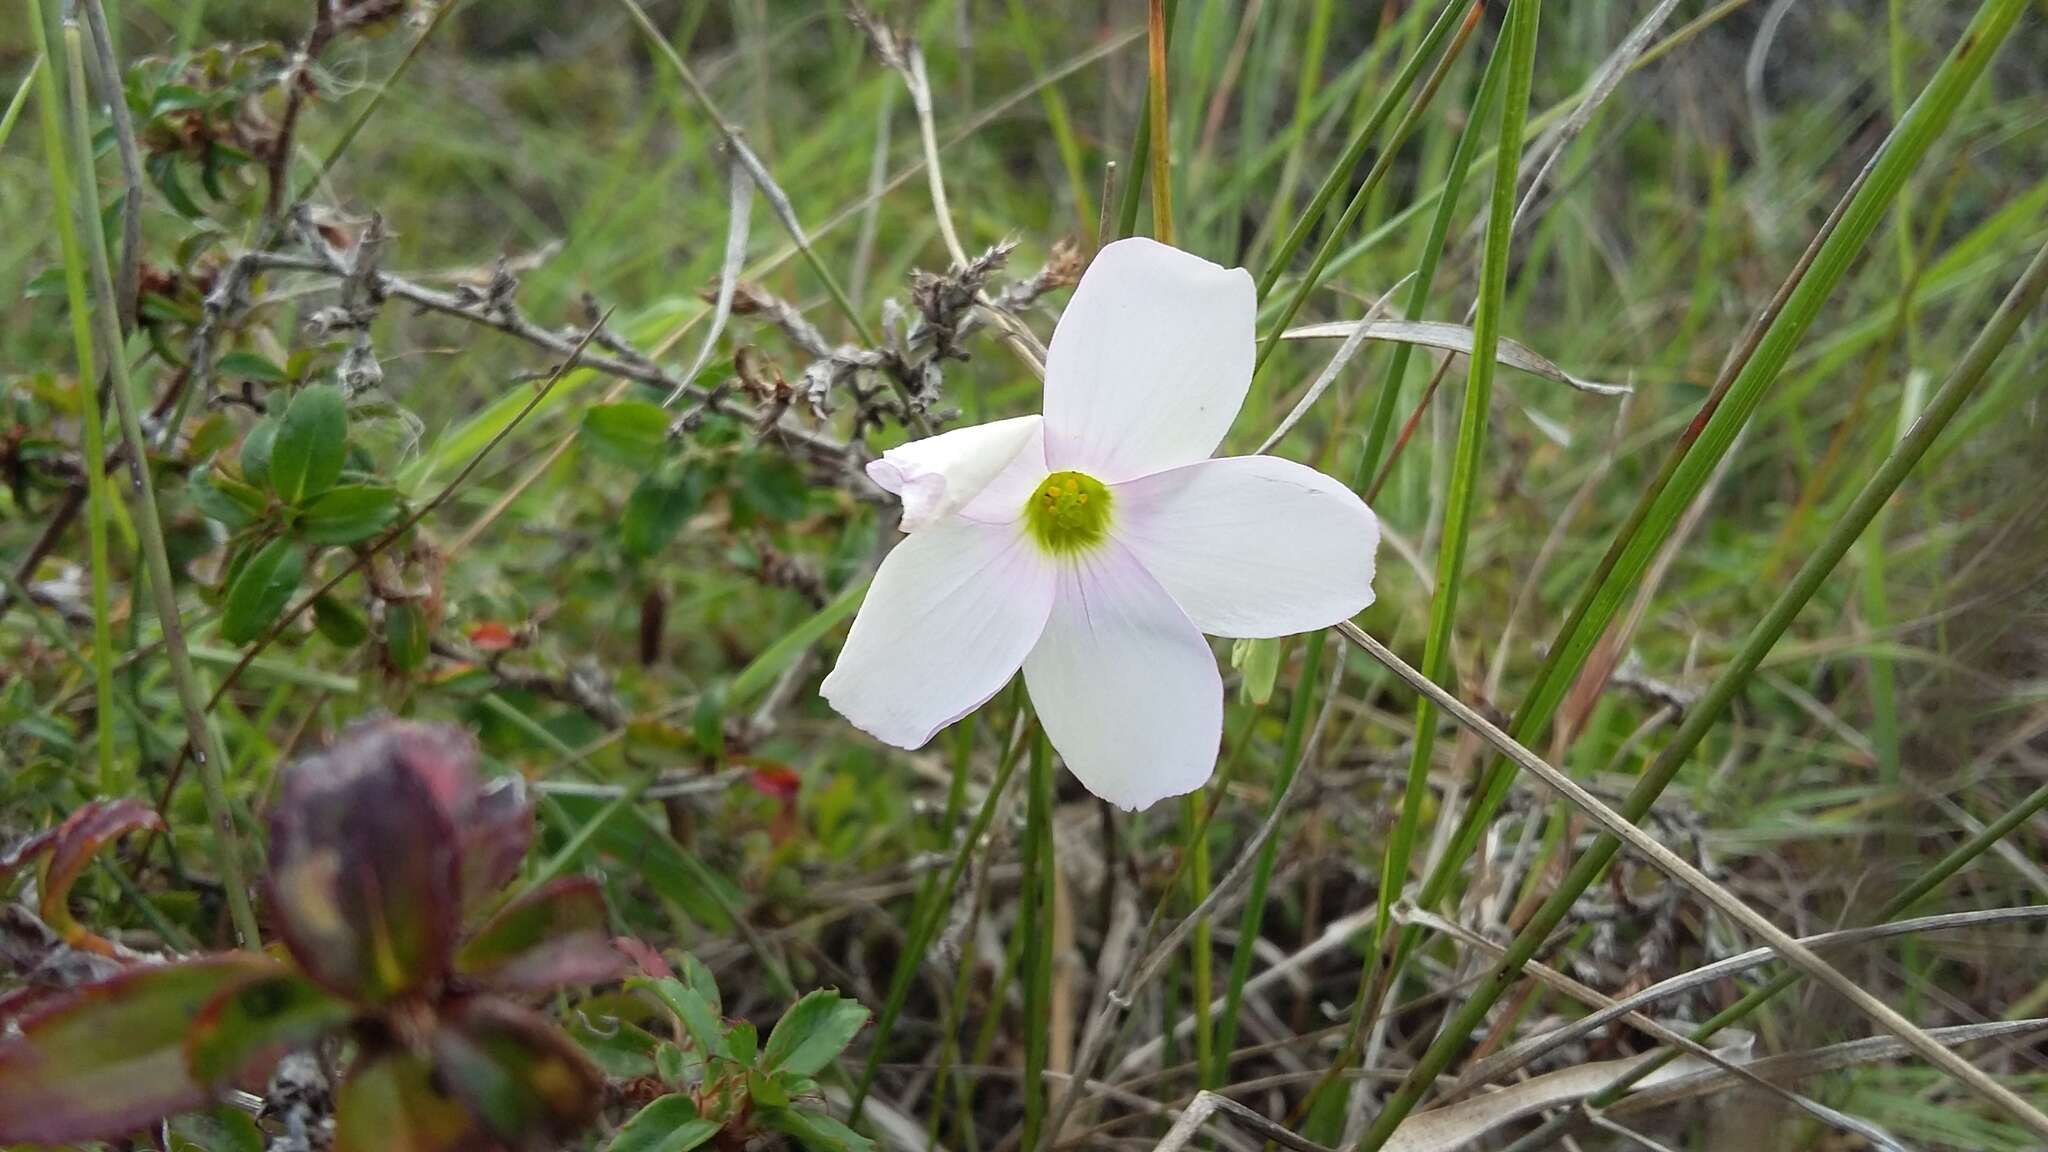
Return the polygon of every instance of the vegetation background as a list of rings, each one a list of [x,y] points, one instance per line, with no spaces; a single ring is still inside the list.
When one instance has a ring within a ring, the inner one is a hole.
[[[8,580],[0,629],[0,825],[26,833],[102,795],[161,804],[170,835],[129,839],[79,882],[79,917],[119,940],[180,948],[233,945],[215,806],[241,831],[224,849],[254,871],[275,767],[377,710],[459,722],[546,796],[534,867],[600,878],[620,932],[696,953],[719,975],[729,1015],[773,1021],[797,989],[832,984],[882,1014],[848,1058],[848,1085],[876,1075],[869,1130],[895,1145],[926,1128],[951,1149],[1154,1144],[1199,1088],[1217,1088],[1328,1146],[1359,1138],[1493,959],[1482,945],[1425,927],[1434,913],[1501,944],[1528,925],[1599,827],[1526,773],[1455,837],[1498,757],[1356,644],[1301,638],[1236,654],[1221,775],[1205,796],[1125,819],[1041,767],[1015,693],[909,755],[862,738],[814,696],[894,523],[839,449],[874,452],[907,436],[900,394],[935,425],[1036,411],[1039,382],[967,301],[982,290],[1042,342],[1092,246],[1157,224],[1134,141],[1148,97],[1145,4],[943,0],[887,6],[883,50],[840,4],[774,0],[418,3],[318,0],[108,0],[140,162],[139,323],[125,346],[195,681],[226,759],[188,768],[186,710],[145,578],[151,542],[122,470],[101,499],[84,491],[103,439],[84,408],[52,168],[40,138],[27,3],[1,19],[0,240],[0,544]],[[2047,323],[2027,300],[1967,403],[1787,623],[1770,624],[2048,237],[2048,10],[2037,3],[1550,3],[1521,62],[1499,9],[1329,0],[1183,0],[1172,8],[1166,78],[1175,242],[1261,279],[1263,328],[1406,313],[1509,337],[1578,378],[1633,386],[1626,398],[1368,340],[1273,450],[1360,482],[1389,531],[1366,631],[1616,808],[1640,781],[1676,772],[1637,824],[1737,899],[1799,937],[1898,916],[2021,910],[1828,952],[1840,972],[1926,1030],[2048,1015],[2048,816]],[[1706,895],[1626,850],[1531,945],[1553,970],[1616,997],[1763,942]],[[1783,1070],[1787,1088],[1915,1147],[2038,1148],[2040,1135],[1920,1057],[1843,1051]],[[346,480],[380,493],[327,533],[263,495],[234,507],[250,430],[320,383],[348,391]],[[1675,1147],[1855,1147],[1827,1121],[1758,1088],[1730,1086],[1610,1122]],[[1831,230],[1829,215],[1973,37],[2004,44],[1901,173]],[[1885,1031],[1832,991],[1803,985],[1744,1016],[1756,1056],[1806,1053]],[[1300,339],[1274,350],[1225,449],[1253,451],[1308,391],[1339,343]],[[1521,188],[1550,160],[1511,238],[1490,209],[1501,99],[1473,114],[1493,59],[1531,118]],[[1470,1038],[1493,1054],[1588,1010],[1557,982],[1515,982]],[[1959,1049],[2023,1099],[2048,1107],[2048,1040],[2028,1030]],[[1613,1025],[1507,1069],[1501,1085],[1657,1048],[1641,1031]],[[111,251],[126,252],[122,130],[95,101],[96,182]],[[1740,1001],[1745,981],[1708,980],[1648,1012],[1689,1025]],[[1905,910],[1896,897],[1988,825],[1963,867]],[[1365,983],[1400,936],[1403,975],[1384,1014]],[[721,116],[773,175],[774,192],[738,176]],[[1185,936],[1161,937],[1241,863],[1251,868]],[[552,370],[602,317],[588,348],[617,370]],[[1720,444],[1693,423],[1732,375]],[[1580,1122],[1581,1147],[1628,1147],[1636,1137]],[[1156,960],[1127,1013],[1105,994]],[[106,597],[94,596],[92,530],[105,533]],[[1079,1107],[1061,1110],[1078,1059],[1094,1080]],[[1562,1109],[1619,1073],[1615,1065],[1547,1103]],[[1573,610],[1601,586],[1615,595],[1588,628]],[[1569,635],[1591,673],[1547,667]],[[1781,283],[1829,286],[1770,312]],[[1643,562],[1603,586],[1611,546]],[[1092,1055],[1085,1036],[1101,1011],[1119,1024]],[[764,433],[734,402],[807,435]],[[349,569],[309,612],[286,606]],[[305,57],[317,7],[337,26]],[[1311,1090],[1341,1063],[1352,1091]],[[922,166],[941,157],[942,208]]]

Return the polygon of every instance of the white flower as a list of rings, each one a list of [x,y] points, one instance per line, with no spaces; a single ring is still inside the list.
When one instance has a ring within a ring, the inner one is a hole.
[[[893,746],[915,748],[995,695],[1021,667],[1043,729],[1074,774],[1097,796],[1128,810],[1201,787],[1213,770],[1221,735],[1223,684],[1205,634],[1270,638],[1331,626],[1370,605],[1378,531],[1375,515],[1349,488],[1303,465],[1267,455],[1210,459],[1243,403],[1253,370],[1255,301],[1251,277],[1150,240],[1133,238],[1110,244],[1094,259],[1057,326],[1046,363],[1045,413],[951,431],[889,451],[867,469],[874,481],[902,498],[904,539],[882,564],[822,695],[855,725]]]

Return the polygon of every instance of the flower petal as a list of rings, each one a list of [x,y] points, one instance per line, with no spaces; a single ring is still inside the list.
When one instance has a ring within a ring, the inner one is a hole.
[[[1035,452],[1042,477],[1042,417],[1032,415],[961,428],[892,448],[867,466],[867,474],[878,486],[902,498],[902,530],[909,533],[963,509],[1019,459],[1028,467]],[[1028,488],[1014,503],[1021,509]]]
[[[1127,549],[1113,541],[1085,553],[1059,572],[1057,594],[1043,635],[1024,663],[1025,678],[1044,730],[1073,773],[1095,796],[1128,810],[1139,810],[1161,799],[1190,792],[1205,782],[1213,771],[1221,735],[1222,683],[1213,652],[1185,613]]]
[[[836,664],[821,686],[821,695],[856,726],[886,743],[905,748],[921,747],[933,734],[981,705],[1010,679],[1042,632],[1053,598],[1053,571],[1021,531],[1011,525],[988,525],[950,516],[901,541],[882,564]]]
[[[1303,465],[1269,455],[1213,459],[1115,486],[1117,520],[1113,530],[1205,633],[1230,637],[1276,637],[1324,628],[1352,616],[1373,602],[1374,557],[1380,535],[1375,514],[1346,485]]]
[[[1045,412],[1048,462],[1053,470],[1080,470],[1107,482],[1126,480],[1209,457],[1220,443],[1243,402],[1254,366],[1254,283],[1243,269],[1227,269],[1148,239],[1132,237],[1107,246],[1094,258],[1058,323],[1047,356]]]

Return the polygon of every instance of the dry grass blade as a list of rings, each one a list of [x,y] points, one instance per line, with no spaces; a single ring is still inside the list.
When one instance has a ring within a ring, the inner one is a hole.
[[[1831,988],[1911,1049],[2044,1138],[2048,1138],[2048,1115],[1958,1055],[1832,966],[1719,884],[1667,848],[1451,694],[1433,683],[1387,648],[1348,621],[1335,629],[1488,743],[1523,770],[1530,772],[1624,843],[1636,849],[1675,880],[1699,894],[1721,912],[1756,934],[1788,961]],[[1501,970],[1495,976],[1512,978],[1514,973]]]
[[[1264,454],[1285,436],[1331,385],[1367,339],[1372,338],[1374,322],[1384,313],[1394,294],[1414,279],[1416,272],[1411,272],[1376,298],[1365,316],[1351,325],[1352,330],[1311,386],[1276,428],[1254,452]]]
[[[1758,1076],[1784,1080],[1881,1060],[1894,1059],[1917,1050],[1901,1039],[1881,1036],[1851,1041],[1808,1051],[1767,1058],[1753,1062],[1746,1070]],[[1719,1070],[1701,1070],[1693,1075],[1632,1095],[1609,1109],[1611,1115],[1628,1115],[1734,1087],[1736,1078]],[[2003,1021],[1928,1029],[1923,1035],[1936,1044],[1951,1046],[1982,1040],[2030,1037],[2048,1031],[2048,1017]]]
[[[1425,346],[1469,356],[1474,346],[1475,331],[1464,325],[1438,321],[1379,320],[1322,323],[1289,329],[1281,335],[1284,340],[1352,338],[1362,326],[1365,339]],[[1581,391],[1604,396],[1628,395],[1634,390],[1629,386],[1596,382],[1573,375],[1521,343],[1501,335],[1496,350],[1496,362]]]
[[[1620,1015],[1631,1027],[1684,1054],[1673,1061],[1654,1051],[1624,1060],[1607,1062],[1599,1077],[1580,1075],[1592,1065],[1579,1065],[1522,1082],[1504,1090],[1418,1114],[1398,1131],[1388,1148],[1410,1147],[1402,1141],[1420,1136],[1411,1127],[1440,1134],[1421,1147],[1436,1148],[1460,1147],[1508,1120],[1556,1106],[1563,1098],[1512,1108],[1504,1107],[1503,1097],[1546,1081],[1562,1089],[1568,1084],[1571,1099],[1583,1099],[1607,1089],[1614,1082],[1633,1076],[1637,1084],[1659,1083],[1670,1076],[1665,1070],[1681,1063],[1719,1069],[1827,1123],[1863,1137],[1876,1146],[1904,1152],[1898,1140],[1879,1127],[1804,1098],[1747,1070],[1752,1039],[1747,1033],[1730,1033],[1734,1038],[1713,1050],[1640,1013],[1624,1011]],[[1498,958],[1507,948],[1461,925],[1405,905],[1396,911],[1400,922],[1424,926]],[[1524,969],[1540,983],[1590,1007],[1614,1009],[1613,999],[1547,966],[1531,960]]]
[[[753,183],[743,168],[734,163],[729,176],[729,223],[719,282],[709,329],[696,355],[664,401],[663,407],[672,406],[688,392],[714,350],[729,318],[738,281],[744,264],[750,220]]]
[[[1602,1028],[1633,1011],[1769,963],[1778,956],[1771,948],[1759,948],[1725,958],[1658,982],[1585,1017],[1517,1043],[1469,1067],[1450,1091],[1455,1096],[1502,1078],[1564,1044]],[[1802,937],[1800,943],[1813,948],[1834,948],[1894,937],[2048,919],[2048,904],[1937,915],[1873,926]]]

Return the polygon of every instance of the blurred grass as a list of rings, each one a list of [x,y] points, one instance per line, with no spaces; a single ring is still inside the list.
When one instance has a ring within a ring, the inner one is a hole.
[[[1382,550],[1379,601],[1361,622],[1414,659],[1430,630],[1429,556],[1463,537],[1456,615],[1439,621],[1447,686],[1502,711],[1521,701],[1558,627],[1745,328],[1968,16],[1958,5],[1796,5],[1766,41],[1765,5],[1682,4],[1676,20],[1717,17],[1629,80],[1567,152],[1511,254],[1498,329],[1579,374],[1638,387],[1618,433],[1612,404],[1508,372],[1496,380],[1469,517],[1445,499],[1457,435],[1457,389],[1439,390],[1375,503],[1402,546]],[[1784,925],[1859,920],[1967,830],[1927,803],[1931,793],[1989,821],[2042,778],[2040,684],[2048,679],[2041,387],[2048,333],[2037,315],[1882,517],[1882,534],[1852,553],[1678,777],[1659,810]],[[793,664],[807,680],[756,756],[800,773],[800,836],[778,836],[772,799],[744,791],[665,829],[720,874],[719,899],[775,930],[826,914],[815,887],[898,875],[947,786],[944,774],[863,741],[811,699],[802,651],[836,623],[806,592],[758,579],[770,553],[795,552],[836,594],[858,578],[875,536],[863,512],[821,493],[782,529],[707,532],[639,565],[605,545],[634,476],[572,449],[442,573],[450,635],[482,622],[535,623],[534,665],[598,670],[640,725],[587,754],[604,780],[634,780],[725,715],[740,716]],[[521,306],[544,323],[571,323],[586,292],[643,348],[699,320],[721,259],[727,189],[712,130],[618,9],[501,1],[457,10],[351,144],[315,201],[344,220],[380,212],[394,233],[387,268],[483,279],[498,256],[548,255],[521,277]],[[1624,793],[1667,735],[1621,745],[1662,703],[1645,678],[1696,690],[1710,681],[1897,436],[1915,372],[1941,379],[2048,228],[2048,28],[2036,7],[1968,100],[1765,395],[1630,645],[1632,680],[1593,710],[1568,758],[1588,785]],[[1333,255],[1301,318],[1348,319],[1444,243],[1426,315],[1455,321],[1476,296],[1488,161],[1433,238],[1429,218],[1499,26],[1495,12],[1349,229],[1310,209],[1317,184],[1348,200],[1368,167],[1335,168],[1349,138],[1414,54],[1434,8],[1186,1],[1171,37],[1173,197],[1182,243],[1216,260],[1275,270],[1269,308],[1292,293],[1308,263],[1280,258],[1290,224]],[[1142,4],[974,4],[943,3],[890,9],[925,45],[941,142],[1001,101],[1004,111],[943,153],[955,218],[969,252],[1013,236],[1022,273],[1130,199],[1145,72],[1142,36],[1041,91],[1034,79],[1142,26]],[[647,10],[787,189],[821,256],[873,324],[913,271],[946,262],[920,178],[889,192],[873,211],[873,259],[856,270],[860,212],[878,152],[892,176],[920,157],[907,100],[831,5],[650,4]],[[274,757],[374,705],[468,718],[495,755],[544,777],[568,772],[555,746],[587,749],[607,734],[577,708],[501,685],[490,706],[462,676],[400,684],[312,639],[270,653],[220,714],[244,818],[260,809]],[[1346,680],[1266,899],[1265,937],[1291,951],[1340,914],[1370,904],[1414,743],[1406,705],[1348,651]],[[539,358],[514,343],[390,307],[376,330],[395,418],[380,431],[383,463],[428,491],[491,432],[479,412],[517,410]],[[74,425],[65,309],[30,283],[57,264],[49,181],[26,116],[0,152],[0,426]],[[15,608],[0,625],[7,822],[26,828],[91,793],[91,680]],[[1436,365],[1432,356],[1368,349],[1277,451],[1361,476],[1371,428],[1403,426]],[[2048,985],[2009,942],[1957,939],[1872,961],[1871,979],[1949,1020],[1986,1016]],[[1216,860],[1231,861],[1302,744],[1319,645],[1289,645],[1275,705],[1255,714],[1232,698],[1230,726],[1250,725],[1242,763],[1208,833]],[[1830,1100],[1927,1144],[2023,1147],[2016,1132],[1906,1067],[1834,1074]],[[129,0],[111,8],[127,58],[223,39],[298,39],[307,5],[276,0]],[[1533,120],[1577,92],[1639,12],[1553,3],[1535,51]],[[329,58],[301,142],[310,173],[416,32],[402,26]],[[483,512],[596,394],[573,373],[437,525],[444,543]],[[622,919],[716,944],[728,911],[677,900],[696,874],[662,884],[607,877]],[[948,405],[996,416],[1034,410],[1037,385],[990,343],[948,371]],[[871,922],[766,945],[821,978],[887,987]],[[825,284],[785,251],[773,216],[756,211],[747,255],[760,281],[841,340]],[[153,782],[178,742],[162,661],[143,657],[117,673],[155,727],[117,718]],[[1317,349],[1279,345],[1226,448],[1256,446],[1322,364]],[[1448,784],[1485,764],[1449,735],[1424,755],[1418,857]],[[1762,1017],[1765,1040],[1783,1049],[1838,1039],[1861,1025],[1787,1004]],[[2040,902],[2028,875],[1995,861],[1972,873],[1956,907]],[[206,848],[201,799],[189,785],[172,797],[172,875]],[[1488,834],[1565,839],[1543,799],[1514,795]],[[0,495],[0,556],[25,552],[47,507]],[[24,30],[0,26],[0,91],[14,92],[32,60]],[[651,594],[667,601],[661,659],[639,661],[641,610]],[[153,192],[144,219],[154,254],[190,230]],[[1603,477],[1541,568],[1535,561],[1553,522],[1597,468]],[[1125,846],[1154,865],[1170,811],[1125,827]],[[175,558],[208,550],[199,519],[182,509],[165,526]],[[1643,937],[1608,943],[1614,965],[1676,963]],[[761,343],[793,378],[802,360],[759,326],[738,325],[730,342]],[[1725,929],[1689,922],[1675,930],[1688,956],[1725,943]],[[1497,670],[1487,664],[1525,580],[1532,598]],[[612,854],[657,842],[636,824],[593,837]],[[134,589],[135,540],[114,524],[115,568]],[[2048,855],[2048,830],[2033,822],[2014,834],[2021,857]],[[121,601],[113,623],[146,645],[155,625]],[[187,618],[205,661],[211,610],[193,593]],[[981,724],[976,762],[994,763],[1009,732]],[[1325,972],[1330,1001],[1353,995],[1354,962]],[[153,395],[166,369],[138,356],[137,389]],[[273,319],[287,341],[306,309],[285,299]],[[1043,340],[1058,305],[1027,317]],[[83,567],[82,536],[58,555]]]

